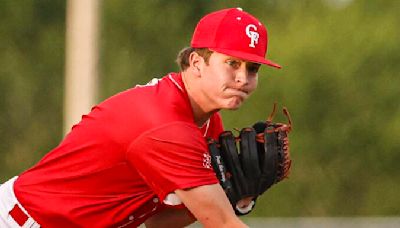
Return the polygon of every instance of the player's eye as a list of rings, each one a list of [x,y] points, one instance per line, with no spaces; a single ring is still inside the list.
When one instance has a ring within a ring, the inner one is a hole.
[[[253,63],[251,63],[246,66],[248,72],[254,74],[258,73],[259,69],[261,65],[259,64]]]
[[[235,69],[236,69],[240,68],[241,62],[237,60],[228,59],[226,62],[227,64]]]

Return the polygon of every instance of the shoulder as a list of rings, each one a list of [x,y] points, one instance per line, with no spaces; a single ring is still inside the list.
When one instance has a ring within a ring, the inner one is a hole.
[[[172,80],[174,75],[179,75],[175,73],[170,73],[160,78],[153,78],[148,82],[144,84],[137,84],[131,88],[120,92],[110,97],[101,103],[113,103],[124,102],[135,103],[135,101],[138,103],[144,103],[144,101],[155,99],[159,100],[166,97],[159,96],[163,94],[168,94],[170,95],[176,93],[174,92],[179,92],[179,88],[177,88],[177,84],[179,87],[179,83],[175,84]]]
[[[96,109],[102,114],[106,115],[114,122],[132,123],[137,129],[137,125],[149,128],[173,121],[191,121],[191,113],[190,106],[181,87],[179,80],[178,74],[171,73],[161,78],[157,78],[153,79],[148,83],[144,85],[137,85],[134,87],[119,93],[113,96],[96,106]],[[141,131],[146,130],[141,127]]]

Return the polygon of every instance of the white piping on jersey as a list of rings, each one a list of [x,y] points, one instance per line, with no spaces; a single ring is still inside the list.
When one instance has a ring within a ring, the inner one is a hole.
[[[171,74],[169,74],[168,77],[182,92],[184,91],[182,87],[178,84],[178,82],[174,79],[173,78]]]
[[[203,137],[207,137],[206,136],[208,132],[210,123],[210,119],[208,119],[206,123],[206,129],[204,134]]]
[[[134,222],[136,222],[135,218],[139,218],[139,219],[143,218],[143,217],[148,215],[150,213],[155,212],[153,211],[157,210],[158,206],[157,204],[155,205],[154,206],[151,211],[146,212],[137,217],[135,217],[132,215],[131,214],[128,218],[129,221],[117,227],[118,228],[122,228],[127,226]],[[158,202],[158,198],[153,198],[153,202],[156,203]]]
[[[172,76],[173,75],[169,74],[168,77],[178,88],[179,89],[183,92],[184,91],[182,87],[179,84]],[[206,128],[205,132],[203,136],[204,138],[207,134],[209,129],[210,122],[210,119],[208,119],[206,123]],[[201,127],[202,128],[204,125]]]

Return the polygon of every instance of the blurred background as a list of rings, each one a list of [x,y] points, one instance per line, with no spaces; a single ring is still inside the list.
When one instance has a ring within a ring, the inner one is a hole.
[[[290,178],[273,187],[258,200],[258,205],[250,217],[397,217],[400,213],[400,101],[400,2],[396,0],[377,1],[365,0],[318,0],[202,1],[154,0],[138,1],[122,0],[118,1],[104,0],[97,2],[97,28],[94,32],[92,74],[96,79],[89,83],[94,89],[93,104],[100,102],[110,96],[138,84],[144,84],[151,79],[179,70],[174,61],[179,50],[189,45],[192,32],[198,20],[208,12],[228,7],[240,7],[259,18],[268,27],[269,39],[268,57],[282,65],[281,70],[265,67],[261,69],[258,89],[245,105],[238,111],[222,112],[225,128],[244,127],[268,116],[275,101],[289,109],[295,127],[290,135],[293,166]],[[59,143],[64,134],[67,73],[67,23],[68,1],[41,0],[33,1],[0,0],[0,183],[30,167]],[[286,121],[280,112],[276,117],[276,121]],[[79,95],[73,102],[80,103]],[[87,75],[80,75],[82,82]]]

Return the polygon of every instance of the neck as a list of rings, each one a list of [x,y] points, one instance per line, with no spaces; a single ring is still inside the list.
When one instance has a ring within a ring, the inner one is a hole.
[[[195,86],[190,86],[195,84],[189,81],[193,80],[189,78],[191,76],[186,73],[187,72],[182,72],[182,80],[185,86],[189,99],[193,113],[195,122],[198,127],[202,127],[217,110],[207,110],[205,109],[205,105],[200,105],[202,104],[199,98],[200,93],[197,91]]]

